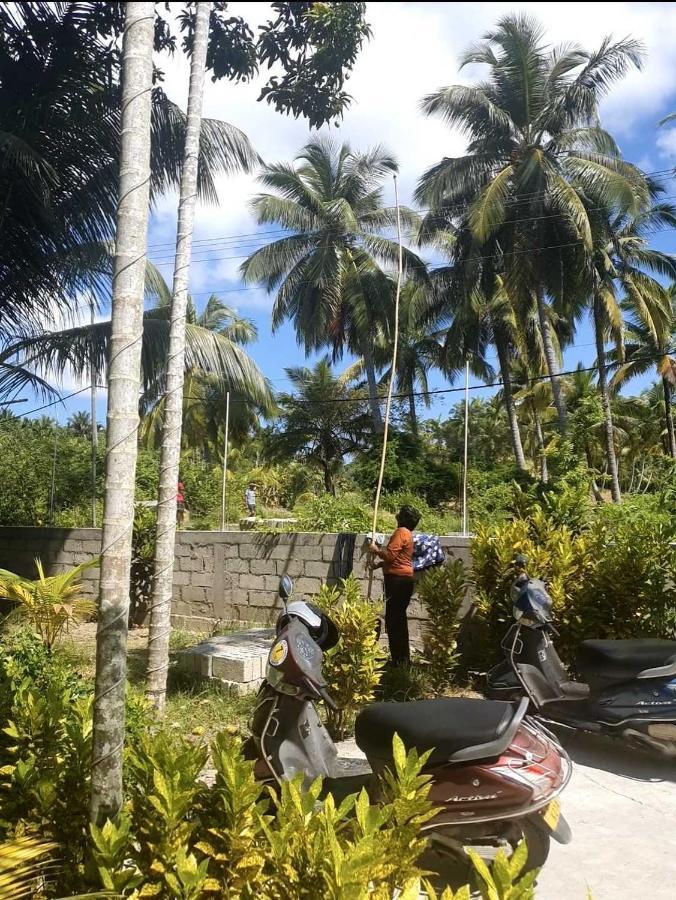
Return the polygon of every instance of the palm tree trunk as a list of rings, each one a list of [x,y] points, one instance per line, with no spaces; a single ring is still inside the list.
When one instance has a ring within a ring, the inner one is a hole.
[[[361,351],[364,362],[364,368],[366,373],[369,398],[369,403],[375,431],[382,432],[384,427],[378,396],[377,382],[371,347],[368,340],[362,341]]]
[[[567,428],[567,414],[566,405],[559,378],[559,368],[552,340],[543,291],[538,289],[536,296],[540,329],[547,369],[551,384],[553,397],[557,413],[559,429],[564,435]]]
[[[540,468],[540,479],[543,484],[548,484],[548,470],[544,437],[540,416],[535,404],[532,400],[532,410],[535,428],[535,434],[538,451],[539,464]]]
[[[197,2],[194,41],[191,64],[183,164],[181,177],[167,370],[160,463],[153,587],[150,614],[147,673],[147,696],[160,711],[165,705],[171,623],[171,609],[177,512],[176,500],[181,446],[185,351],[185,336],[189,273],[196,203],[201,121],[211,6],[211,2]]]
[[[125,717],[126,657],[135,476],[137,452],[144,286],[149,205],[151,92],[153,71],[154,3],[130,1],[126,3],[122,67],[120,174],[120,195],[117,218],[108,381],[105,488],[97,636],[96,675],[93,726],[92,773],[90,817],[97,824],[117,817],[122,805],[122,771]]]
[[[599,503],[603,503],[604,501],[603,495],[599,487],[594,475],[592,475],[591,486],[595,499]],[[591,474],[594,470],[594,468],[591,453],[588,443],[585,443],[584,447],[587,464]]]
[[[527,466],[519,428],[519,424],[512,389],[508,349],[503,336],[496,329],[495,338],[495,343],[497,351],[503,385],[503,391],[504,403],[508,419],[511,441],[517,467],[522,471],[526,472]]]
[[[409,408],[409,417],[412,434],[417,437],[418,435],[418,424],[414,393],[412,389],[408,396]]]
[[[608,467],[611,480],[611,495],[613,502],[617,503],[621,502],[621,493],[619,481],[617,458],[615,450],[612,416],[607,380],[604,340],[604,331],[603,310],[600,298],[595,295],[593,303],[593,309],[599,385],[604,421],[604,434]]]
[[[323,468],[325,491],[335,497],[335,486],[334,486],[329,467],[327,464],[323,464]]]
[[[663,376],[662,381],[665,404],[665,414],[669,451],[672,458],[676,460],[676,437],[673,418],[671,398],[671,384],[667,378]]]

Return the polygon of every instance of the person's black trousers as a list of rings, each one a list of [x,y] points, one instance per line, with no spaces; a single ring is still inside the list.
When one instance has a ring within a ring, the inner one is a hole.
[[[385,608],[385,619],[391,659],[394,665],[404,665],[409,663],[410,659],[409,636],[407,618],[407,609],[411,600],[415,585],[415,579],[411,576],[401,576],[384,574],[384,586],[386,603]]]

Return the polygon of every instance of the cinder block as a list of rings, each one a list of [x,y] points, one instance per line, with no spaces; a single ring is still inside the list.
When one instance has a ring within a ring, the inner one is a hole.
[[[276,560],[276,574],[280,577],[284,574],[288,574],[290,577],[295,578],[303,574],[305,567],[306,561],[292,558],[287,560]]]
[[[183,586],[191,584],[191,573],[175,569],[173,575],[173,582],[174,586]]]
[[[207,600],[206,591],[204,587],[195,586],[191,584],[180,588],[179,591],[181,600],[186,603],[193,604],[204,604]]]
[[[241,574],[239,576],[238,583],[240,588],[248,590],[263,590],[264,586],[263,577],[259,575]]]
[[[303,576],[298,579],[295,583],[295,589],[298,594],[310,595],[318,593],[322,585],[322,581],[318,578],[307,577]]]
[[[229,574],[242,574],[249,573],[249,561],[236,558],[230,558],[225,561],[225,571]]]
[[[250,568],[250,573],[254,575],[267,575],[276,573],[275,560],[259,559],[252,559],[249,564]]]
[[[311,577],[317,577],[325,581],[331,574],[331,566],[324,562],[309,561],[305,563],[304,575]]]
[[[214,574],[207,572],[197,572],[191,575],[191,584],[195,586],[206,587],[213,587],[214,581]]]

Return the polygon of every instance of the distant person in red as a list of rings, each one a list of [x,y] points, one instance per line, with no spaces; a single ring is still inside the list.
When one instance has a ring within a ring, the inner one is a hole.
[[[383,568],[385,600],[385,620],[392,663],[396,666],[408,665],[410,661],[410,654],[407,611],[415,586],[413,567],[413,531],[421,518],[418,510],[408,505],[403,505],[396,517],[398,526],[386,547],[382,548],[373,542],[368,546],[371,553],[380,560],[371,568]]]
[[[177,487],[177,493],[176,497],[177,503],[177,522],[180,527],[183,524],[185,516],[185,490],[183,482],[179,481]]]

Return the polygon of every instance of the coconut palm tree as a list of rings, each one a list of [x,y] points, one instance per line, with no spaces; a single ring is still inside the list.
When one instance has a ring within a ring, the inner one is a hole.
[[[342,465],[345,456],[364,448],[365,427],[368,420],[364,412],[367,397],[355,390],[353,370],[341,375],[334,373],[329,357],[323,357],[311,369],[304,367],[287,368],[286,372],[293,387],[293,393],[284,393],[279,396],[280,416],[269,439],[270,457],[285,459],[293,457],[321,471],[326,492],[335,495],[335,477]]]
[[[440,327],[442,323],[436,309],[435,299],[428,285],[409,279],[401,288],[399,319],[399,338],[395,379],[395,392],[407,397],[409,422],[413,434],[418,435],[418,423],[416,407],[416,393],[427,408],[430,404],[428,374],[431,369],[441,367],[444,361],[443,344],[444,330]],[[376,363],[383,371],[381,383],[388,384],[392,369],[392,343],[389,336],[392,330],[392,324],[385,332],[381,332],[374,353]]]
[[[321,136],[309,142],[295,159],[296,165],[278,164],[266,166],[258,180],[274,192],[257,195],[251,203],[259,224],[274,224],[290,233],[255,251],[240,267],[245,282],[264,284],[268,291],[276,291],[273,313],[273,330],[289,319],[293,321],[299,343],[308,351],[331,346],[335,360],[347,349],[363,358],[373,422],[379,428],[382,421],[378,400],[374,346],[375,336],[387,318],[388,292],[381,266],[395,264],[399,245],[380,233],[396,224],[394,210],[383,206],[383,181],[397,170],[396,160],[380,146],[360,154],[345,143],[340,146]],[[413,252],[404,250],[404,268],[424,275],[424,265]],[[417,217],[408,209],[400,210],[404,226],[417,224]]]
[[[147,226],[149,214],[154,3],[126,3],[123,60],[122,121],[119,169],[120,177],[109,362],[105,489],[97,633],[97,656],[93,721],[90,817],[99,826],[108,819],[115,820],[121,810],[123,798],[122,772],[125,722],[126,654],[135,473],[137,452],[138,408],[142,344]]]
[[[169,343],[162,414],[162,431],[154,567],[148,647],[147,676],[147,694],[158,710],[163,711],[166,697],[166,686],[169,663],[169,644],[177,514],[176,486],[178,482],[181,445],[188,289],[197,192],[201,124],[211,8],[211,2],[196,2],[186,123],[186,131],[178,208],[177,232],[171,307]]]
[[[674,426],[672,407],[672,394],[676,379],[676,354],[673,349],[676,339],[676,284],[672,284],[667,293],[670,303],[671,315],[662,318],[651,327],[646,316],[640,316],[637,307],[626,298],[623,307],[627,315],[627,323],[624,341],[624,360],[616,370],[611,383],[615,390],[631,379],[650,371],[654,368],[660,378],[663,397],[663,413],[665,422],[667,451],[672,458],[676,459],[676,436]]]
[[[233,377],[233,373],[214,368],[207,370],[187,365],[183,395],[183,414],[182,443],[185,448],[197,448],[207,456],[218,450],[224,427],[226,392],[231,393],[231,404],[229,430],[231,440],[237,440],[250,432],[257,419],[257,413],[270,416],[274,410],[273,392],[268,382],[251,362],[257,376],[254,380]],[[212,294],[199,314],[192,300],[188,298],[187,320],[188,354],[190,358],[191,335],[204,331],[218,335],[224,352],[232,346],[241,347],[257,340],[258,333],[254,322],[242,317]],[[154,390],[147,394],[142,402],[143,419],[141,436],[148,446],[157,446],[161,438],[161,428],[163,397]]]
[[[598,104],[611,85],[632,66],[640,66],[643,52],[639,43],[628,38],[614,43],[608,38],[592,53],[570,45],[550,50],[543,44],[543,31],[531,18],[521,15],[508,15],[478,44],[464,54],[461,65],[476,64],[489,66],[489,80],[473,86],[455,85],[441,89],[423,99],[422,110],[466,131],[470,141],[465,156],[444,159],[422,175],[415,197],[431,209],[428,227],[448,227],[461,210],[468,210],[470,229],[480,243],[495,237],[503,251],[504,273],[511,292],[533,298],[560,428],[565,431],[566,411],[546,300],[576,289],[575,275],[580,265],[563,265],[563,258],[591,252],[593,234],[583,197],[598,205],[636,211],[648,195],[644,177],[632,166],[622,161],[613,138],[598,124]]]
[[[676,258],[649,246],[648,242],[654,228],[676,225],[676,207],[666,202],[652,202],[637,215],[631,216],[597,209],[590,212],[594,244],[590,258],[591,303],[597,353],[598,381],[604,417],[605,442],[612,497],[615,503],[621,499],[618,468],[613,436],[610,389],[608,382],[605,343],[608,336],[612,336],[616,344],[618,360],[623,358],[623,318],[620,298],[622,290],[635,311],[636,324],[645,328],[654,340],[655,350],[661,336],[673,329],[673,314],[672,305],[666,290],[652,274],[676,276]],[[665,192],[660,185],[650,182],[653,196]]]
[[[90,415],[86,412],[82,411],[78,411],[69,418],[67,424],[67,430],[72,434],[79,437],[90,437],[92,432],[92,424]]]

